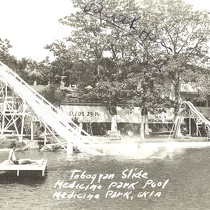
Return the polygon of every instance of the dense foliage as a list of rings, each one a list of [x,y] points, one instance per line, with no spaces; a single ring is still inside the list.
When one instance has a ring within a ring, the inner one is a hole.
[[[63,73],[66,77],[68,82],[77,84],[83,95],[86,100],[97,100],[105,104],[112,110],[117,103],[126,106],[136,106],[147,107],[149,111],[162,110],[170,106],[174,106],[176,113],[178,109],[180,86],[182,82],[188,82],[192,81],[197,82],[203,69],[195,66],[206,62],[207,58],[207,45],[210,33],[208,13],[204,11],[200,12],[194,11],[191,6],[186,4],[181,0],[170,0],[166,1],[160,0],[147,0],[139,1],[138,6],[134,1],[120,0],[121,1],[109,0],[99,1],[75,0],[74,4],[79,10],[75,13],[60,20],[61,23],[72,28],[72,33],[63,41],[57,41],[46,47],[56,55],[57,70],[62,69]],[[175,97],[169,98],[171,87],[173,87]],[[88,86],[93,87],[87,92],[84,88]]]
[[[134,0],[119,0],[74,0],[73,3],[78,9],[76,13],[70,15],[60,19],[61,23],[71,28],[71,34],[61,41],[55,41],[45,47],[54,54],[55,60],[51,61],[47,58],[41,62],[37,62],[26,58],[19,60],[9,54],[9,50],[11,46],[9,41],[0,39],[0,60],[8,65],[30,84],[37,80],[37,83],[46,85],[50,83],[51,87],[46,90],[44,94],[50,96],[54,95],[53,92],[59,94],[58,87],[61,81],[65,82],[66,86],[74,84],[78,87],[79,98],[81,98],[85,101],[97,101],[106,105],[112,115],[116,113],[115,109],[116,105],[131,107],[135,106],[146,107],[150,112],[161,111],[168,107],[174,107],[177,114],[180,100],[180,89],[182,83],[193,82],[199,86],[203,85],[202,81],[206,81],[205,91],[209,84],[208,79],[203,80],[203,75],[209,74],[202,66],[208,59],[208,42],[210,37],[209,14],[205,11],[194,11],[192,7],[181,0],[139,0],[137,5]],[[57,97],[53,97],[48,99],[54,103]],[[203,96],[206,96],[207,92],[203,91]]]

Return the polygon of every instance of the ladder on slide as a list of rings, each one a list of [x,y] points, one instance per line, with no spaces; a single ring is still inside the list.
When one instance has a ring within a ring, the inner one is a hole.
[[[207,134],[207,138],[209,141],[210,135],[210,121],[209,121],[204,117],[202,113],[197,110],[193,104],[189,101],[183,101],[182,103],[187,105],[192,113],[195,115],[198,120],[196,122],[196,127],[197,125],[198,132],[200,135],[201,137],[201,134],[199,130],[199,126],[203,123],[205,124],[205,129]]]
[[[210,134],[210,121],[205,118],[202,113],[198,111],[195,107],[190,101],[186,101],[185,103],[186,103],[192,112],[196,115],[197,115],[197,116],[199,120],[199,122],[201,122],[205,124],[205,128],[207,135],[207,139],[209,142]]]
[[[199,123],[204,123],[206,128],[207,136],[208,140],[210,137],[210,121],[209,121],[204,117],[202,113],[197,110],[193,104],[189,101],[183,101],[182,103],[187,105],[192,113],[196,115],[199,120]],[[177,116],[176,121],[175,119],[174,131],[176,134],[176,131],[180,125],[180,116]]]
[[[210,121],[209,121],[204,117],[202,113],[198,111],[195,107],[190,101],[185,101],[187,102],[182,102],[186,104],[187,104],[191,111],[197,115],[201,122],[202,122],[206,125],[210,127]]]
[[[55,107],[36,91],[31,87],[22,79],[14,72],[11,69],[1,62],[0,63],[0,81],[7,84],[22,100],[26,102],[26,103],[33,111],[42,123],[50,130],[52,129],[61,137],[67,142],[69,141],[81,151],[95,155],[102,155],[94,148],[94,144],[90,141],[91,137],[86,131],[82,130],[83,135],[81,135],[81,129],[79,129],[78,125],[73,122],[69,123],[66,119],[68,118],[63,116],[67,114],[60,109]],[[55,139],[60,143],[62,147],[66,150],[66,146],[57,138]]]

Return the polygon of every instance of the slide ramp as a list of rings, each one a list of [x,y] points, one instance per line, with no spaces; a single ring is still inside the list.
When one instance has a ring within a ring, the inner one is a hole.
[[[200,121],[210,128],[210,121],[209,121],[204,117],[202,113],[197,110],[193,104],[189,101],[184,101],[183,103],[187,105],[193,113],[197,116]]]
[[[82,131],[83,135],[81,135],[81,130],[78,125],[77,125],[72,121],[70,125],[66,119],[69,117],[62,117],[67,114],[54,106],[43,97],[36,91],[32,88],[14,72],[0,61],[0,81],[8,85],[21,99],[27,103],[27,104],[33,111],[39,119],[42,122],[49,128],[53,129],[57,134],[68,142],[69,141],[75,146],[82,152],[86,152],[95,155],[100,155],[102,154],[95,149],[93,144],[90,139],[90,135],[83,130]],[[60,142],[62,146],[66,149],[64,145]]]

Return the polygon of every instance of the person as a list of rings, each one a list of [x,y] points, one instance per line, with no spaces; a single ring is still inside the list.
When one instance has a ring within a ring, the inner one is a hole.
[[[10,161],[17,165],[26,164],[30,164],[34,163],[39,164],[43,162],[43,159],[39,160],[32,160],[31,158],[19,159],[15,156],[14,152],[16,147],[14,147],[14,148],[10,150],[9,159],[9,163]]]

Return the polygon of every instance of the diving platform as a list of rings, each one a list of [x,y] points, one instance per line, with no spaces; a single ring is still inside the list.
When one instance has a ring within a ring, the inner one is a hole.
[[[18,164],[10,163],[9,160],[6,160],[1,163],[0,164],[0,171],[17,171],[17,176],[21,175],[20,174],[20,171],[41,171],[42,176],[46,175],[45,174],[45,173],[47,166],[47,160],[36,160],[37,163],[23,164]]]

